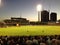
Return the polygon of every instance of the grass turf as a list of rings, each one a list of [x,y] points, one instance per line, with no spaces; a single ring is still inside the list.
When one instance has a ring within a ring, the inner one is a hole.
[[[60,35],[60,26],[22,26],[18,27],[10,27],[4,28],[0,28],[0,36],[7,36],[5,35],[10,36],[27,36],[32,35],[30,36],[41,35]]]

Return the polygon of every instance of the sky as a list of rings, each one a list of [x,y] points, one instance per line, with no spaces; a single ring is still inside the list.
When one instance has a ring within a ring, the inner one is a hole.
[[[50,10],[50,12],[56,12],[57,14],[57,19],[60,19],[60,0],[1,0],[0,5],[0,20],[12,18],[10,17],[19,17],[26,18],[31,21],[37,21],[38,19],[38,15],[36,7],[38,4],[41,4],[44,10]]]

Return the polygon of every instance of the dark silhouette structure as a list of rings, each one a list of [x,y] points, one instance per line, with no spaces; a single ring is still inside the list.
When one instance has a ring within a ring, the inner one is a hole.
[[[44,10],[42,11],[41,12],[41,22],[48,22],[49,20],[49,12],[45,10]]]
[[[15,26],[18,25],[16,26],[21,25],[28,25],[29,24],[29,20],[28,20],[25,18],[21,18],[11,17],[11,19],[5,19],[4,21],[6,24],[7,25],[11,26]]]
[[[52,22],[56,22],[57,20],[57,13],[53,12],[50,14],[50,21]]]

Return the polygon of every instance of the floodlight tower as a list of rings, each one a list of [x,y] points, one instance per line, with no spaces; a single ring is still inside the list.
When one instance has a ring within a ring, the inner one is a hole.
[[[38,6],[37,4],[37,8],[38,16],[38,22],[42,21],[41,20],[41,16],[42,6],[40,3]]]
[[[2,0],[0,0],[0,7],[2,3]]]
[[[0,9],[3,5],[3,0],[0,0]]]

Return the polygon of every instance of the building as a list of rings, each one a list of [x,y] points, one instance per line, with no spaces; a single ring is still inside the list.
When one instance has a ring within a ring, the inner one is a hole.
[[[47,22],[49,21],[49,12],[45,10],[41,11],[41,22],[44,22],[42,23]]]
[[[57,20],[57,13],[53,12],[50,14],[50,21],[52,22],[56,22]]]
[[[7,25],[11,26],[15,26],[18,25],[16,26],[21,25],[28,25],[29,24],[29,20],[28,20],[25,18],[21,18],[11,17],[11,19],[5,19],[4,21],[6,24]]]

